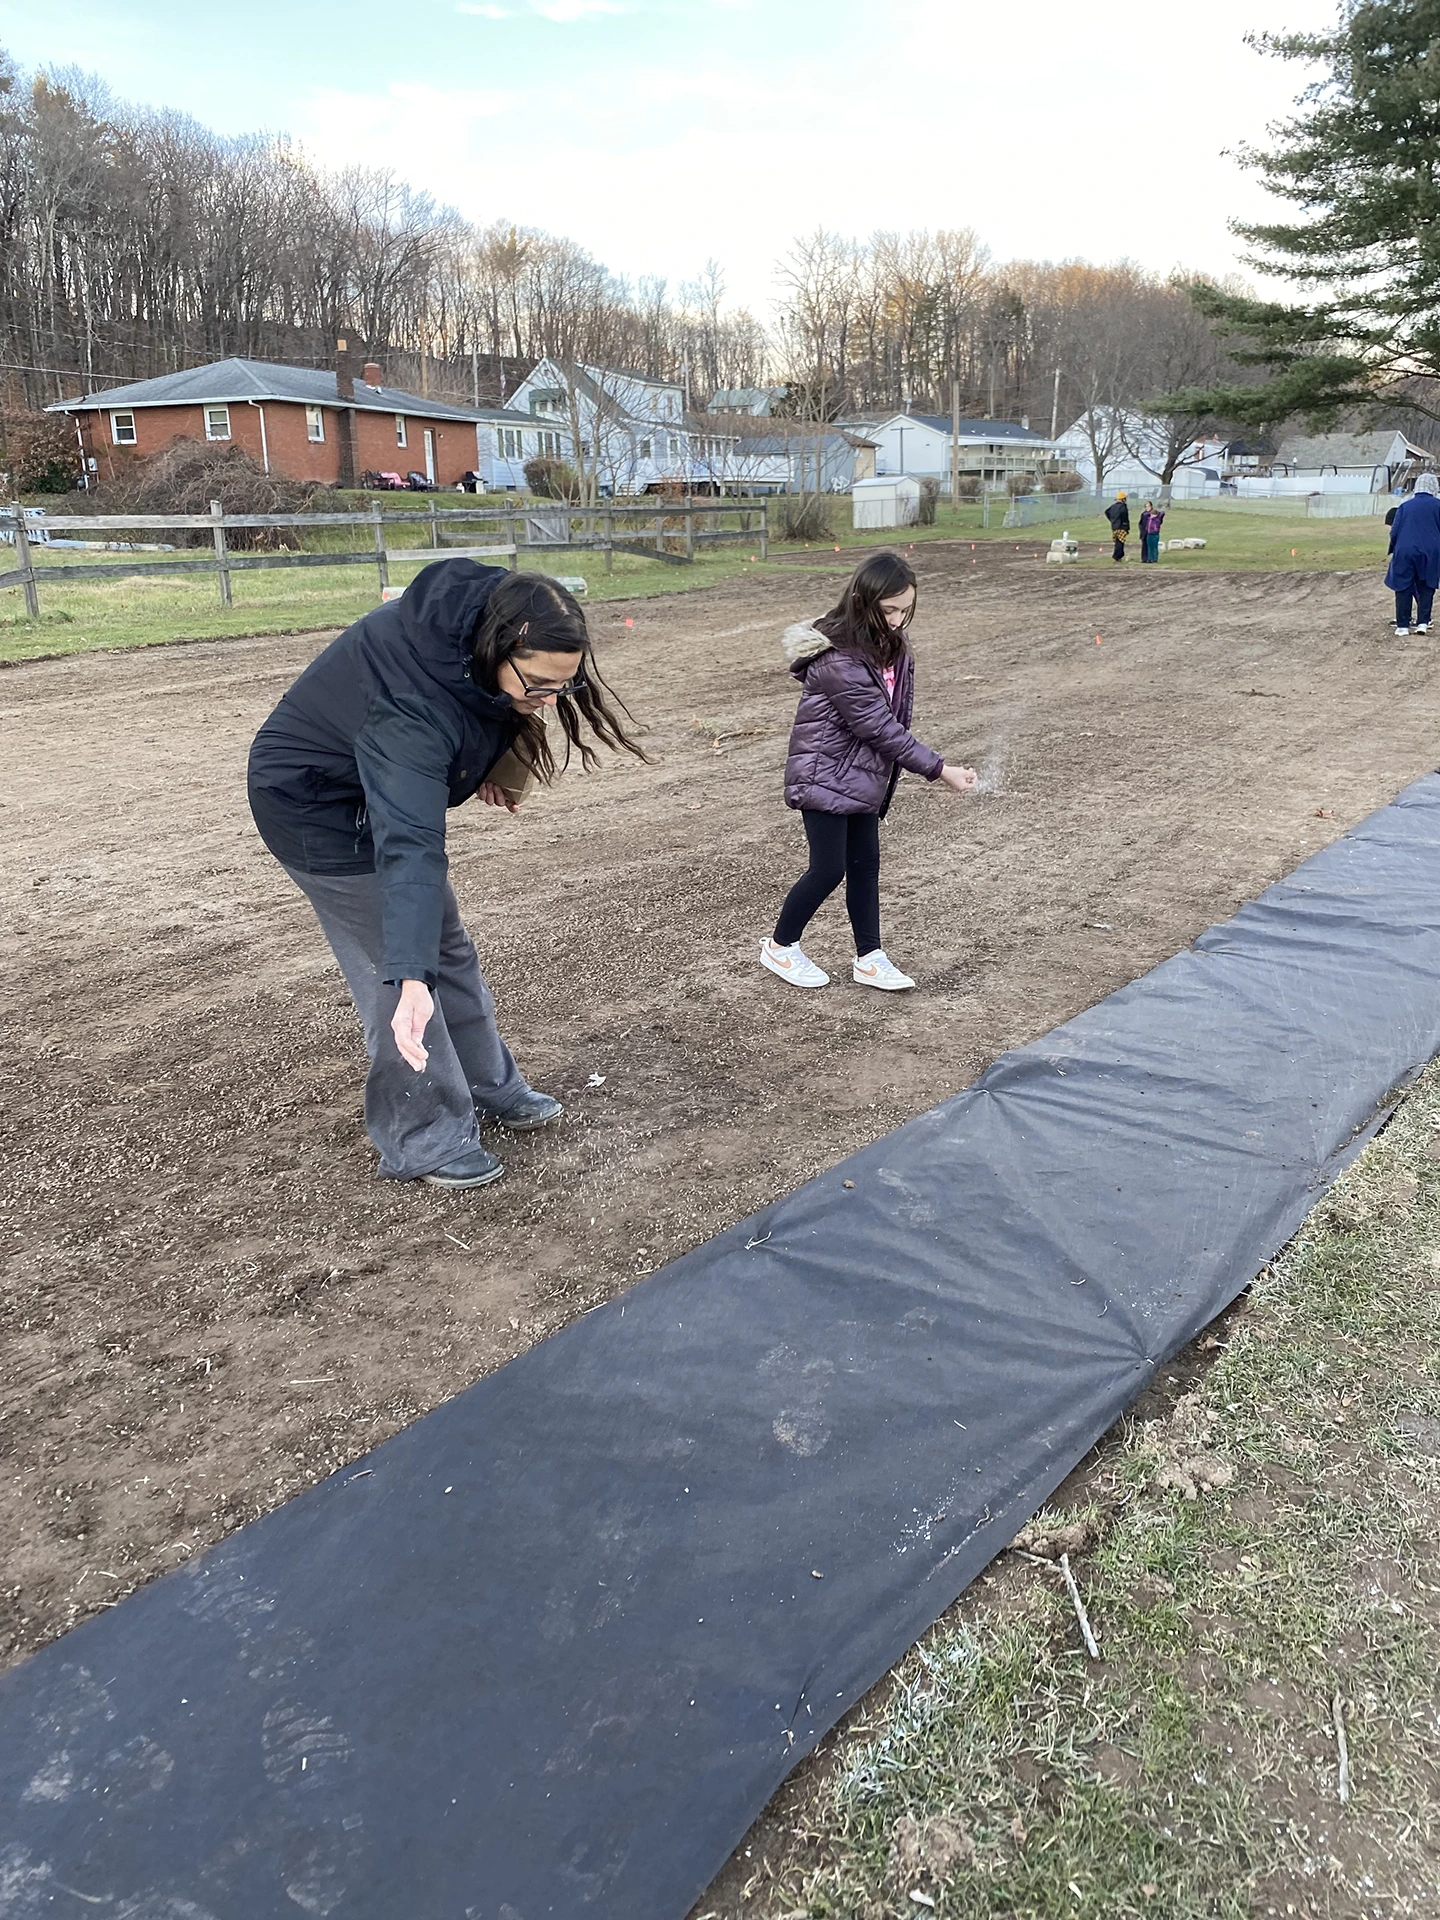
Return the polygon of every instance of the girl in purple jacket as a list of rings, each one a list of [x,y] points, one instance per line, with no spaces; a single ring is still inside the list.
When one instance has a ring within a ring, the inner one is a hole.
[[[785,802],[800,812],[811,856],[809,867],[785,899],[773,936],[762,943],[761,964],[791,985],[824,988],[830,977],[803,954],[798,941],[810,919],[843,879],[855,946],[852,976],[857,984],[893,991],[914,987],[915,981],[894,966],[881,948],[879,898],[879,822],[888,810],[901,766],[962,793],[976,785],[976,772],[947,763],[909,731],[914,695],[913,656],[905,638],[917,598],[916,576],[904,557],[883,551],[857,569],[836,608],[813,623],[792,624],[783,637],[792,672],[803,686],[785,768]]]

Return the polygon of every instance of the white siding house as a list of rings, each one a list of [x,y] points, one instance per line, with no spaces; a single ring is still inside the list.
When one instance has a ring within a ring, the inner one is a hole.
[[[507,401],[508,409],[529,415],[533,430],[562,430],[572,434],[578,421],[578,465],[595,478],[601,494],[636,494],[664,487],[721,485],[732,463],[734,438],[714,429],[697,430],[685,417],[683,388],[677,383],[657,381],[632,372],[560,362],[549,358],[539,361]]]
[[[1166,461],[1169,442],[1164,422],[1106,407],[1079,419],[1055,442],[1062,467],[1075,470],[1092,489],[1097,482],[1097,445],[1101,456],[1100,484],[1106,489],[1142,492],[1155,489]],[[1173,477],[1172,492],[1175,498],[1194,497],[1217,491],[1229,444],[1221,439],[1209,438],[1195,441],[1187,448]]]
[[[525,463],[538,457],[550,457],[570,462],[574,459],[569,424],[541,422],[528,413],[509,406],[501,408],[481,408],[475,413],[477,451],[475,471],[487,491],[526,490]]]
[[[954,421],[949,417],[898,412],[887,416],[864,416],[839,422],[877,445],[876,472],[879,476],[905,474],[936,479],[945,493],[949,492]],[[962,477],[1001,484],[1012,474],[1043,471],[1055,464],[1055,444],[1020,422],[962,419],[959,423],[959,470]]]

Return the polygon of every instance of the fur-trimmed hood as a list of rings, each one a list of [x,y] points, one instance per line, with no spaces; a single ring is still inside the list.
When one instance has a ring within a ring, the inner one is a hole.
[[[792,624],[785,629],[781,640],[786,658],[792,669],[807,663],[832,647],[833,642],[810,621],[801,621]]]

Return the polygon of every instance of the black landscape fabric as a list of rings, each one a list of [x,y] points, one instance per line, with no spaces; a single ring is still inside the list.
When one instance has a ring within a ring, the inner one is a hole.
[[[265,1920],[298,1912],[347,1920],[680,1920],[788,1770],[966,1586],[1167,1359],[1253,1278],[1440,1041],[1440,777],[1428,777],[1181,954],[1034,1044],[1004,1056],[972,1087],[574,1324],[303,1496],[61,1639],[0,1681],[0,1917],[16,1920]]]

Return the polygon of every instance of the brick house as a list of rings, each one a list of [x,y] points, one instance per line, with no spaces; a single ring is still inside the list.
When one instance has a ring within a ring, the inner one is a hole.
[[[421,472],[440,487],[452,487],[468,472],[484,469],[492,435],[507,421],[513,434],[536,423],[504,408],[462,408],[386,387],[374,361],[355,370],[342,340],[338,372],[233,358],[51,404],[47,411],[68,414],[75,422],[87,472],[103,485],[130,456],[154,454],[179,437],[240,445],[264,470],[298,480],[351,486],[364,471]]]

